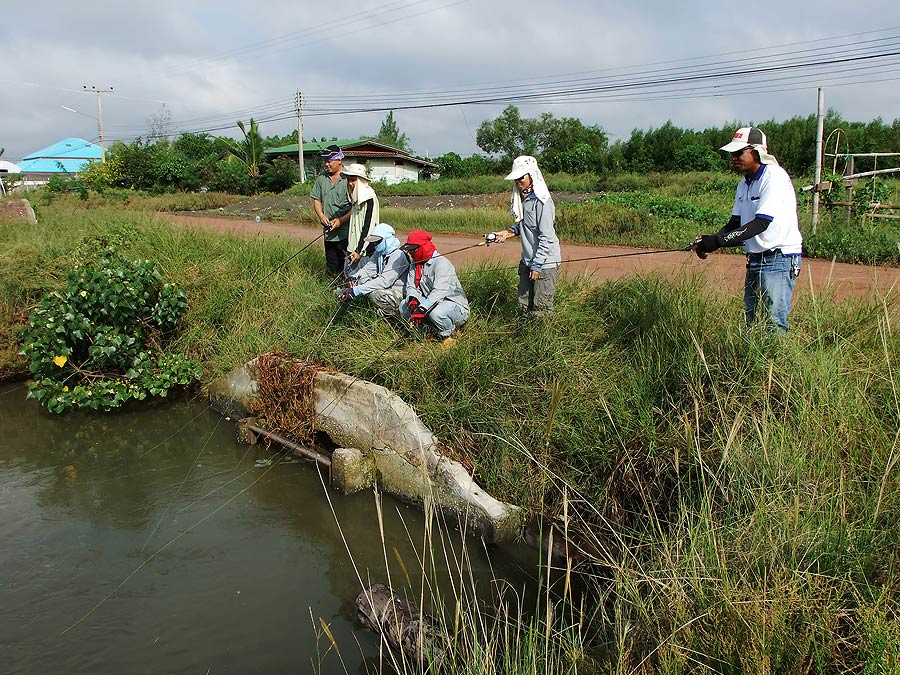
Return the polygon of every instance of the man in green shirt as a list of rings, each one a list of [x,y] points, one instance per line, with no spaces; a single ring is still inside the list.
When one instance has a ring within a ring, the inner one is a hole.
[[[347,180],[341,176],[344,154],[338,145],[330,145],[320,154],[325,163],[326,171],[317,177],[310,195],[313,200],[314,210],[325,231],[325,240],[324,245],[327,271],[330,276],[336,277],[342,274],[344,269],[344,261],[347,251],[351,205],[349,201]]]

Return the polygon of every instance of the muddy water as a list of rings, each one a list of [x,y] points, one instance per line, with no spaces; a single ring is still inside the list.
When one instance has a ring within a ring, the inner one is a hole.
[[[328,492],[359,572],[351,563],[315,467],[308,463],[257,465],[264,452],[235,444],[232,425],[201,403],[171,403],[131,414],[49,416],[25,398],[22,385],[1,385],[0,394],[0,668],[3,673],[308,673],[329,648],[325,640],[317,643],[311,615],[330,624],[349,673],[361,672],[377,652],[376,638],[353,624],[351,603],[360,589],[359,578],[385,581],[384,556],[371,492],[347,498]],[[422,514],[385,498],[385,535],[394,578],[403,578],[392,551],[395,546],[410,571],[415,569],[412,539],[421,542]],[[509,550],[492,553],[493,575],[523,581],[522,569],[537,561],[532,552]],[[479,586],[487,591],[492,575],[485,552],[476,545],[468,547]],[[321,673],[345,673],[333,650],[322,658]]]

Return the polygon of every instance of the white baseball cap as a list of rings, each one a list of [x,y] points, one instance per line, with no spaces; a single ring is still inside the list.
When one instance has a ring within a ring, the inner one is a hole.
[[[743,127],[736,131],[731,142],[720,148],[721,151],[732,153],[751,147],[756,150],[760,158],[761,163],[766,164],[777,164],[777,160],[767,152],[767,139],[765,133],[761,130],[755,127]]]
[[[720,148],[721,151],[730,152],[741,150],[749,146],[762,146],[765,150],[767,146],[767,140],[765,135],[760,129],[753,127],[743,127],[736,131],[731,142]]]

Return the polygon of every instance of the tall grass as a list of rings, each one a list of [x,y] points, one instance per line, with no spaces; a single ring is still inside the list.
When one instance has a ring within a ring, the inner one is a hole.
[[[72,210],[125,207],[135,210],[154,212],[200,211],[223,207],[234,203],[243,198],[239,196],[216,192],[194,193],[184,192],[155,194],[139,191],[115,188],[110,188],[100,192],[88,191],[83,198],[71,193],[59,194],[42,187],[16,196],[29,199],[37,209],[55,203],[57,207],[68,208]]]
[[[207,379],[274,347],[387,386],[412,404],[452,455],[467,463],[489,492],[564,523],[583,570],[584,600],[556,610],[552,622],[524,616],[516,646],[537,650],[536,636],[551,633],[551,648],[533,654],[571,654],[590,654],[578,672],[670,674],[710,670],[721,673],[891,673],[900,668],[900,592],[896,567],[900,548],[900,422],[898,302],[894,294],[837,304],[825,291],[796,301],[788,337],[743,328],[740,297],[718,295],[699,277],[636,277],[599,285],[563,277],[551,320],[524,324],[517,316],[514,271],[503,268],[472,269],[461,276],[474,311],[456,347],[445,352],[374,316],[362,301],[340,310],[323,278],[322,254],[316,245],[261,283],[263,277],[297,250],[296,242],[216,235],[168,226],[147,214],[116,210],[74,212],[52,205],[43,209],[40,227],[0,222],[0,317],[15,316],[46,290],[61,286],[65,268],[103,240],[119,240],[127,255],[158,258],[172,280],[186,287],[191,305],[177,349],[204,362]],[[473,615],[462,652],[504,647],[505,633],[487,634]],[[480,672],[475,658],[455,672]]]

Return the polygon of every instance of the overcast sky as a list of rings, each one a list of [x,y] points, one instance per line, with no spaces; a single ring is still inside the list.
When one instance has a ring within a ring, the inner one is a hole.
[[[144,135],[164,105],[171,115],[171,129],[234,135],[234,121],[255,116],[264,135],[285,134],[296,128],[293,99],[297,88],[304,92],[304,138],[353,138],[377,134],[385,111],[347,113],[351,110],[396,107],[395,118],[417,154],[434,156],[451,150],[466,155],[479,151],[473,137],[482,121],[495,117],[513,99],[526,117],[548,112],[602,126],[614,140],[627,139],[633,128],[657,127],[670,120],[678,126],[697,129],[738,120],[757,123],[816,113],[816,85],[826,86],[826,103],[850,120],[900,119],[900,3],[896,0],[749,3],[576,0],[497,2],[466,0],[381,0],[335,3],[277,0],[255,4],[220,1],[158,0],[154,3],[66,2],[47,0],[39,4],[6,2],[0,16],[0,147],[7,148],[3,159],[14,161],[68,136],[97,141],[97,96],[83,92],[83,86],[114,89],[102,98],[106,142]],[[403,109],[435,102],[443,107]],[[552,91],[541,100],[527,97]]]

